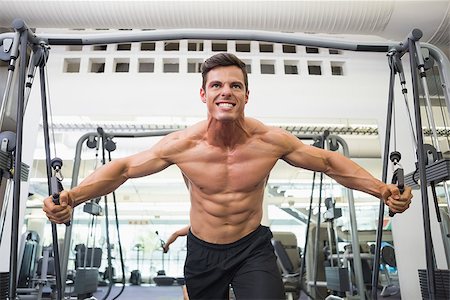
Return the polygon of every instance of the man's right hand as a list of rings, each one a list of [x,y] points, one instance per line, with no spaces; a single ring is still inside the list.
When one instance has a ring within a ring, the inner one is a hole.
[[[61,191],[59,199],[61,205],[54,204],[52,196],[47,197],[44,201],[43,211],[45,212],[49,220],[52,222],[59,224],[65,223],[71,220],[73,207],[73,202],[70,198],[68,191]]]

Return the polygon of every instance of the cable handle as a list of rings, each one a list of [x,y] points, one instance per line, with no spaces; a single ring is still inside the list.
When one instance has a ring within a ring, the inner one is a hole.
[[[392,179],[391,182],[393,184],[397,184],[398,187],[401,195],[404,191],[404,171],[399,162],[400,162],[401,158],[401,153],[395,150],[395,151],[391,152],[389,158],[393,165],[397,167],[393,173]],[[389,209],[389,216],[392,217],[396,214]]]
[[[63,179],[61,172],[62,162],[63,161],[59,158],[57,157],[52,159],[50,164],[55,173],[50,179],[50,189],[52,197],[53,203],[56,205],[60,205],[60,192],[64,190],[63,186],[61,182]],[[71,222],[69,221],[65,223],[66,226],[70,226]]]
[[[405,190],[404,185],[404,172],[403,168],[398,168],[394,171],[392,179],[392,184],[397,184],[398,187],[401,195],[404,191]],[[396,213],[392,211],[389,208],[389,216],[392,217],[396,214]]]

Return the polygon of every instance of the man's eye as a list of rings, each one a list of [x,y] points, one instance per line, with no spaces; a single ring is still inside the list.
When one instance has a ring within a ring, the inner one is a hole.
[[[235,84],[231,86],[235,89],[241,89],[241,85],[237,84]]]
[[[212,84],[211,87],[216,88],[218,88],[220,85],[216,83],[214,84]]]

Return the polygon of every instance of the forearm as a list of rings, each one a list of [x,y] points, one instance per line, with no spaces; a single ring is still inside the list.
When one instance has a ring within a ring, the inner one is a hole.
[[[328,166],[325,172],[327,175],[334,179],[339,183],[349,188],[361,191],[367,193],[381,199],[385,184],[381,181],[373,176],[359,165],[346,157],[339,155],[332,155],[328,160]]]
[[[92,199],[111,193],[127,180],[125,164],[119,159],[103,166],[87,177],[76,187],[68,191],[69,197],[72,202],[72,206],[74,207],[90,199]]]
[[[174,234],[172,234],[166,242],[165,245],[166,243],[167,247],[173,243],[178,237],[178,235]]]

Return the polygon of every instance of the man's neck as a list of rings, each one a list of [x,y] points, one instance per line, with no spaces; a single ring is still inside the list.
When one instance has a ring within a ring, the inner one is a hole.
[[[225,147],[233,149],[239,144],[244,142],[249,136],[248,130],[246,129],[245,122],[244,118],[238,120],[232,121],[220,121],[213,119],[208,119],[207,130],[207,140],[210,145],[221,147]]]

